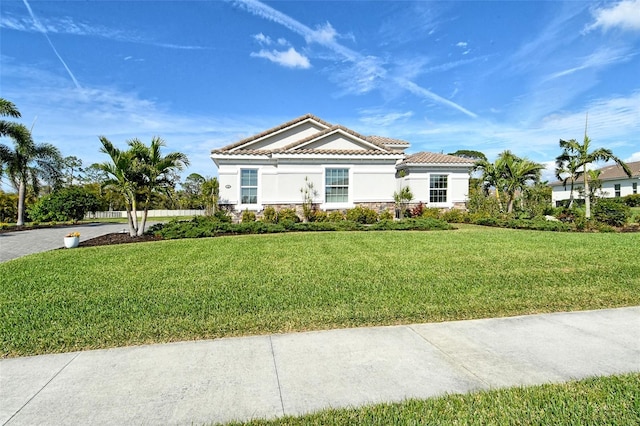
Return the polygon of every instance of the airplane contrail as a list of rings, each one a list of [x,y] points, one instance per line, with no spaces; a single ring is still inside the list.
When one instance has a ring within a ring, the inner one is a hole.
[[[53,51],[60,61],[66,70],[72,80],[77,89],[82,89],[82,88],[72,72],[55,47],[52,42],[48,35],[46,28],[42,25],[33,12],[27,0],[22,0],[27,9],[37,29],[44,35],[47,40]]]
[[[379,68],[372,74],[382,76],[386,74],[386,70],[379,65],[375,65],[369,58],[335,41],[333,37],[324,36],[322,32],[311,28],[303,24],[281,12],[257,0],[230,0],[235,4],[239,5],[250,13],[267,20],[277,23],[302,36],[308,43],[315,42],[328,48],[350,62],[355,63],[367,62],[372,66]],[[411,81],[404,79],[391,79],[401,87],[417,96],[423,97],[455,109],[473,118],[478,118],[476,114],[457,104],[434,93],[429,90],[422,87]]]

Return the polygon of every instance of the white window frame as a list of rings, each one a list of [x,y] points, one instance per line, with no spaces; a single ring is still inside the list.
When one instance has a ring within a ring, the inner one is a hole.
[[[448,204],[450,197],[450,175],[446,173],[430,173],[429,176],[428,200],[429,200],[428,204],[432,205],[443,206]],[[445,178],[446,188],[432,188],[432,179],[436,177],[436,176]],[[440,191],[445,190],[445,201],[432,201],[432,190],[436,191]]]
[[[253,210],[260,210],[260,201],[261,203],[260,191],[261,177],[260,168],[256,167],[243,167],[239,169],[238,176],[238,197],[238,206],[241,211],[246,209]],[[251,185],[247,186],[242,186],[242,172],[246,170],[255,171],[256,173],[256,186]],[[256,203],[243,203],[242,192],[244,188],[256,188]]]
[[[323,173],[322,180],[323,184],[322,197],[323,202],[320,207],[323,209],[336,209],[353,208],[353,167],[346,165],[332,165],[323,167]],[[333,169],[347,170],[348,183],[347,186],[347,201],[341,202],[330,202],[326,200],[327,176],[327,170],[335,170]]]

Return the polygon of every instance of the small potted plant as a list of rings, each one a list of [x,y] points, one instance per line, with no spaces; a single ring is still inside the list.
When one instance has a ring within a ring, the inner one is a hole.
[[[78,247],[80,234],[79,232],[71,232],[64,237],[64,244],[66,248],[74,248]]]

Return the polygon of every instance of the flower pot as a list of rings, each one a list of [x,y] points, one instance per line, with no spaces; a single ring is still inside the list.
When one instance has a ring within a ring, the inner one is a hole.
[[[75,237],[71,236],[73,237],[64,237],[64,244],[66,248],[74,248],[78,247],[79,243],[79,237]]]

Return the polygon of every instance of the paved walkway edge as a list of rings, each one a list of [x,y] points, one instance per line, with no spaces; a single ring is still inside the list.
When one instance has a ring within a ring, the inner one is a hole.
[[[398,326],[347,329],[162,344],[0,360],[0,425],[49,424],[194,424],[298,415],[332,407],[348,407],[504,387],[560,382],[587,377],[640,371],[640,306],[616,309]]]

